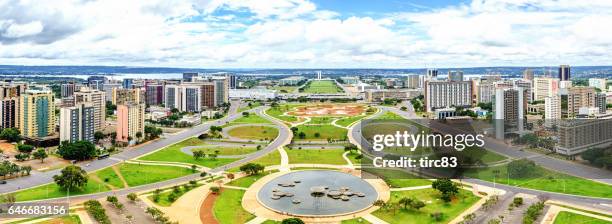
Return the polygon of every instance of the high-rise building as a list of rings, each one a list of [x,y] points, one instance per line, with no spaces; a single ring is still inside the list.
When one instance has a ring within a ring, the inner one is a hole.
[[[544,111],[545,125],[548,127],[552,127],[552,125],[557,124],[560,119],[562,118],[561,97],[557,95],[549,97],[545,97],[545,107]]]
[[[534,77],[534,74],[532,70],[528,68],[523,71],[523,79],[533,81]]]
[[[603,93],[597,93],[595,96],[595,106],[598,107],[599,113],[601,114],[605,114],[607,111],[607,94]]]
[[[478,103],[491,103],[494,95],[495,95],[495,87],[494,83],[486,81],[485,82],[481,82],[477,83],[477,94],[476,99]]]
[[[149,105],[159,105],[163,103],[164,101],[164,85],[160,84],[147,84],[146,89],[146,104]]]
[[[457,82],[462,81],[464,80],[463,71],[449,71],[448,74],[448,81],[452,81]]]
[[[454,82],[444,81],[427,81],[425,85],[425,105],[428,112],[432,112],[434,109],[450,107],[457,106],[472,106],[472,85],[471,81],[458,81]]]
[[[215,96],[215,107],[221,106],[222,104],[230,102],[229,101],[229,83],[227,79],[223,78],[220,79],[218,78],[212,80],[214,84]]]
[[[56,123],[55,114],[54,95],[50,89],[44,88],[30,88],[20,95],[20,101],[19,99],[20,107],[19,129],[23,137],[34,138],[43,138],[55,134],[55,129]]]
[[[532,102],[533,100],[533,93],[532,82],[526,79],[516,79],[518,80],[514,80],[514,85],[515,87],[519,87],[526,91],[527,96],[527,100],[528,102]]]
[[[88,77],[87,83],[89,87],[95,90],[103,90],[104,88],[104,86],[108,80],[105,76],[92,76]]]
[[[105,93],[105,100],[108,102],[113,102],[113,93],[114,89],[119,89],[121,88],[121,84],[117,83],[106,83],[103,88],[103,90]]]
[[[117,106],[117,116],[116,141],[131,144],[131,140],[136,140],[137,134],[139,131],[143,137],[144,135],[145,119],[145,107],[146,107],[144,103],[135,103],[131,102],[126,104],[121,104]]]
[[[493,104],[494,122],[496,138],[500,139],[504,137],[505,133],[514,131],[521,132],[523,131],[523,123],[526,112],[526,108],[527,104],[526,99],[526,93],[521,87],[516,87],[514,88],[500,88],[496,89]]]
[[[132,79],[126,78],[124,79],[123,79],[122,83],[122,87],[125,89],[131,89],[133,88],[134,80]]]
[[[571,79],[571,73],[570,66],[568,65],[560,65],[558,72],[558,79],[561,81],[567,81]]]
[[[193,81],[192,79],[199,76],[199,73],[195,72],[187,72],[182,74],[184,75],[182,76],[183,80],[189,82]]]
[[[438,75],[438,70],[436,69],[427,69],[426,78],[426,79],[431,81],[432,80],[436,80]]]
[[[164,87],[165,107],[165,108],[174,109],[174,108],[179,109],[180,107],[180,89],[178,85],[167,85]]]
[[[94,137],[95,129],[94,119],[95,115],[95,108],[93,107],[91,102],[82,102],[70,107],[62,107],[60,110],[60,142],[67,141],[71,142],[78,141],[88,141],[94,143],[95,139]]]
[[[559,79],[553,78],[541,77],[537,77],[539,78],[534,78],[533,89],[534,95],[533,100],[535,101],[539,101],[543,100],[547,97],[551,97],[558,94],[559,88]]]
[[[573,87],[568,89],[567,100],[567,113],[568,117],[572,118],[579,114],[580,108],[585,107],[595,107],[595,96],[596,90],[592,87],[585,87],[579,86],[581,87]]]
[[[413,89],[422,88],[421,83],[422,76],[414,74],[413,75],[409,75],[407,76],[406,87],[409,88]]]
[[[589,86],[597,88],[602,91],[604,92],[607,91],[607,79],[603,78],[589,78],[588,83],[589,81]]]
[[[226,74],[226,79],[229,79],[229,88],[234,89],[236,89],[237,85],[237,76],[233,74],[228,74],[227,76]]]
[[[562,89],[567,89],[573,87],[573,82],[570,80],[566,80],[568,81],[560,81],[559,84],[559,88]]]
[[[65,83],[61,84],[61,94],[60,94],[62,98],[71,97],[74,95],[75,90],[76,86],[75,83],[71,83],[73,82],[69,83]]]
[[[80,103],[90,102],[92,107],[94,108],[93,116],[94,128],[94,132],[102,130],[105,124],[106,109],[105,92],[89,88],[84,87],[74,93],[75,102],[74,105],[78,105]]]
[[[115,88],[113,92],[112,102],[114,105],[125,104],[129,102],[140,103],[144,103],[145,101],[145,95],[144,90],[136,88],[134,89],[126,89],[118,88],[120,89]]]
[[[555,149],[557,153],[568,155],[574,155],[593,148],[604,147],[609,146],[612,141],[612,119],[567,119],[560,122],[558,126],[558,143]]]
[[[0,129],[9,128],[14,128],[19,126],[19,119],[20,109],[19,100],[20,96],[24,93],[27,88],[27,83],[18,82],[0,82]]]
[[[201,110],[201,87],[196,85],[181,85],[180,92],[180,98],[181,102],[180,105],[179,110],[183,112],[200,112]]]
[[[210,109],[215,108],[215,85],[212,83],[202,83],[201,86],[201,105],[202,107]]]

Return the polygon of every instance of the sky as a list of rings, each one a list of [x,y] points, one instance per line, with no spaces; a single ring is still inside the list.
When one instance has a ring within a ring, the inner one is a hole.
[[[134,1],[116,0],[0,0],[0,64],[27,65],[94,65],[211,68],[421,68],[444,67],[529,66],[580,65],[612,65],[612,0],[471,0],[460,1],[438,0],[180,0],[173,1],[159,0]]]

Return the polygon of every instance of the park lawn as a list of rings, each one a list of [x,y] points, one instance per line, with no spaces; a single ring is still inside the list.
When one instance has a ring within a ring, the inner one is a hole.
[[[285,149],[289,157],[289,164],[310,164],[314,163],[319,164],[346,165],[347,163],[342,156],[345,150],[341,149]]]
[[[345,220],[341,221],[341,224],[372,224],[366,220],[362,218],[353,218],[355,219]]]
[[[501,166],[472,169],[467,170],[464,175],[468,177],[475,178],[491,182],[496,182],[500,184],[505,184],[524,188],[569,194],[595,197],[612,198],[612,185],[610,185],[569,175],[549,170],[539,166],[532,173],[538,177],[520,178],[508,178],[507,165],[503,165]]]
[[[283,90],[287,92],[287,93],[291,93],[295,91],[296,90],[298,86],[271,86],[273,87],[268,87],[268,89],[275,90],[279,90],[277,91],[282,92]]]
[[[173,193],[173,189],[161,193],[159,194],[160,196],[158,201],[156,203],[154,200],[154,195],[149,195],[147,198],[152,202],[158,205],[164,207],[168,207],[170,206],[174,203],[170,201],[168,196],[169,196]],[[195,186],[189,185],[187,186],[191,186],[187,189],[183,188],[188,185],[183,185],[180,187],[180,191],[178,193],[174,193],[176,196],[176,200],[178,200],[181,196],[190,191],[198,187],[202,186],[202,184],[196,184]]]
[[[271,220],[267,220],[261,223],[262,224],[280,224],[283,222]]]
[[[221,166],[232,162],[238,160],[231,158],[218,158],[214,159],[210,158],[205,158],[197,160],[193,158],[193,156],[184,153],[179,150],[185,146],[189,146],[202,145],[206,143],[198,138],[190,138],[183,141],[170,146],[166,147],[151,154],[149,154],[139,158],[141,160],[155,161],[178,162],[185,163],[194,164],[206,167],[213,168]]]
[[[228,134],[233,137],[244,139],[259,140],[271,140],[275,139],[278,135],[278,131],[275,127],[261,126],[241,126],[239,127],[235,127],[228,131]]]
[[[611,222],[583,215],[570,212],[566,211],[560,211],[554,220],[554,224],[572,224],[576,223],[595,224],[610,224]]]
[[[306,93],[327,94],[339,93],[343,92],[341,88],[337,86],[335,82],[331,80],[314,80],[307,83],[305,87],[303,92]]]
[[[243,107],[241,107],[236,111],[239,113],[243,112],[244,111],[248,110],[261,106],[261,102],[257,101],[253,101],[255,102],[250,102],[251,104],[250,108],[248,105]]]
[[[267,114],[278,119],[288,122],[294,122],[298,121],[298,117],[289,115],[284,115],[284,113],[293,110],[293,108],[301,106],[303,106],[306,104],[283,104],[276,107],[272,107],[266,111]]]
[[[221,224],[226,224],[245,223],[256,217],[242,208],[241,201],[245,191],[240,190],[230,189],[225,188],[221,192],[215,201],[213,207],[213,212],[216,219]]]
[[[255,160],[250,162],[250,163],[254,163],[259,164],[265,167],[268,166],[276,165],[280,165],[280,154],[278,150],[274,150],[274,151],[263,156]],[[228,170],[230,172],[240,172],[239,167],[235,167]]]
[[[329,138],[337,140],[342,140],[347,138],[347,129],[341,128],[331,125],[299,125],[296,133],[305,132],[305,140],[325,140]],[[315,137],[315,132],[320,134],[319,138]],[[295,139],[300,139],[297,133],[294,136]]]
[[[381,168],[379,169],[372,168],[368,168],[363,171],[379,176],[382,179],[392,188],[401,188],[410,187],[431,185],[433,183],[427,179],[401,170],[393,169],[388,168],[388,169]]]
[[[361,115],[360,116],[356,116],[348,117],[343,118],[336,121],[336,124],[344,127],[348,127],[353,123],[362,119],[366,117],[367,116]]]
[[[227,184],[225,185],[240,187],[248,188],[249,187],[255,182],[261,178],[272,173],[277,172],[279,171],[277,170],[270,170],[272,171],[267,171],[261,172],[255,175],[251,175],[247,176],[237,179],[233,180]]]
[[[440,199],[440,194],[437,190],[431,189],[420,189],[422,190],[400,191],[391,192],[390,203],[397,203],[402,197],[415,198],[424,202],[425,202],[426,206],[417,211],[417,210],[399,208],[394,213],[393,209],[378,209],[372,214],[391,224],[410,223],[416,224],[435,223],[435,222],[430,216],[430,214],[437,212],[443,213],[443,218],[440,223],[447,223],[459,215],[464,211],[475,204],[480,198],[474,195],[469,191],[461,189],[456,197],[451,202],[446,203]]]
[[[467,148],[459,153],[467,157],[471,157],[473,159],[478,159],[484,163],[486,164],[491,163],[498,162],[507,159],[507,157],[483,148],[473,147],[471,148]]]
[[[374,118],[374,119],[389,120],[404,120],[404,118],[390,111],[386,111],[385,113],[379,116]]]
[[[239,124],[268,124],[272,123],[272,122],[256,114],[249,114],[249,116],[243,116],[225,125],[224,126],[224,127]]]
[[[256,147],[234,146],[209,145],[208,145],[201,148],[196,148],[191,150],[192,152],[195,151],[202,151],[206,153],[207,154],[214,154],[216,150],[217,151],[219,152],[218,155],[243,155],[251,153],[257,151]]]
[[[56,183],[51,183],[15,192],[15,196],[17,201],[26,201],[46,199],[63,197],[67,197],[67,191],[61,189]],[[105,192],[111,190],[105,184],[92,180],[89,178],[87,183],[82,190],[76,191],[74,190],[70,191],[70,196],[98,193]]]
[[[123,163],[118,165],[122,176],[123,176],[129,186],[131,187],[153,183],[167,180],[172,179],[191,174],[193,174],[191,169],[179,167],[171,166],[145,165],[133,164],[127,163]]]
[[[323,117],[310,117],[311,120],[306,124],[331,124],[332,121],[337,118],[332,117],[328,117],[327,116]]]
[[[352,151],[347,154],[347,158],[354,164],[352,165],[361,165],[361,159],[357,159],[356,157],[360,155],[360,154],[354,151]]]
[[[92,174],[90,175],[95,175],[101,180],[107,184],[109,184],[117,188],[124,188],[124,184],[123,183],[117,174],[113,169],[112,167],[107,167]]]

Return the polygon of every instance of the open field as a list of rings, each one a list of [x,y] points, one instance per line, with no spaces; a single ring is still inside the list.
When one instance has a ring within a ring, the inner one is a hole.
[[[583,215],[569,212],[567,211],[560,211],[554,221],[554,224],[610,224],[610,222],[603,220]]]
[[[415,198],[424,202],[427,205],[419,210],[399,208],[394,213],[393,209],[379,209],[372,214],[391,224],[410,223],[418,224],[437,223],[429,215],[438,211],[444,215],[440,223],[447,223],[459,215],[478,201],[479,197],[473,195],[470,191],[460,190],[460,193],[451,202],[447,203],[443,202],[440,198],[440,194],[438,191],[431,189],[424,189],[420,190],[392,192],[390,202],[398,202],[402,197]]]
[[[278,135],[278,129],[274,127],[262,126],[239,126],[241,127],[236,127],[229,130],[228,133],[230,136],[242,139],[261,140],[271,140],[275,139]]]
[[[218,158],[214,159],[210,158],[204,158],[197,160],[193,158],[193,156],[184,153],[179,150],[182,148],[188,146],[195,146],[205,144],[205,142],[196,138],[190,138],[183,141],[170,146],[166,147],[151,154],[138,158],[142,160],[155,161],[180,162],[185,163],[194,164],[206,167],[213,168],[227,164],[238,159],[222,158]]]
[[[156,203],[154,200],[154,195],[151,195],[147,197],[148,199],[156,204],[164,207],[168,207],[172,205],[174,201],[171,201],[169,196],[173,194],[176,196],[175,200],[177,200],[183,195],[191,190],[200,186],[202,186],[202,184],[197,184],[195,185],[183,185],[178,188],[179,190],[175,193],[174,189],[163,192],[159,194],[159,199]],[[189,186],[186,189],[185,186]]]
[[[355,104],[308,104],[310,105],[299,106],[295,107],[287,113],[289,115],[307,117],[334,117],[357,116],[363,114],[367,108],[363,105]]]
[[[393,169],[382,169],[368,168],[363,171],[376,175],[381,178],[392,188],[399,188],[420,186],[431,185],[431,181],[425,178],[416,176],[416,175],[399,170]]]
[[[197,151],[197,150],[205,152],[207,154],[213,154],[218,151],[218,155],[243,155],[251,153],[256,151],[256,147],[238,146],[228,146],[210,145],[206,145],[208,146],[204,146],[201,148],[195,148],[190,151]]]
[[[223,189],[218,198],[214,201],[213,209],[214,215],[217,221],[221,224],[226,224],[245,223],[255,217],[243,209],[241,203],[242,198],[245,192],[241,190],[229,189]]]
[[[272,123],[272,122],[256,114],[250,114],[247,116],[243,116],[223,126],[224,127],[230,126],[238,124],[267,124]]]
[[[344,165],[348,163],[343,159],[342,155],[345,151],[342,149],[285,149],[289,157],[289,164],[307,164],[314,163],[321,164]]]
[[[226,185],[232,186],[243,187],[248,188],[249,187],[255,182],[261,178],[267,175],[278,171],[276,170],[272,171],[267,171],[259,173],[255,175],[251,175],[247,176],[237,179],[233,180],[227,184]]]
[[[296,134],[294,135],[294,139],[301,140],[298,135],[300,132],[304,132],[305,136],[304,140],[325,140],[329,138],[337,140],[347,139],[347,129],[341,128],[331,125],[299,125]],[[316,133],[319,133],[319,137],[315,137]]]
[[[66,197],[68,192],[62,189],[55,183],[51,183],[36,187],[27,189],[21,191],[15,192],[16,200],[19,201],[26,201],[46,199],[53,198]],[[103,183],[95,181],[90,178],[86,186],[82,190],[76,191],[70,191],[70,196],[96,193],[109,191],[110,189]]]
[[[332,80],[313,80],[309,82],[308,82],[304,88],[304,93],[326,94],[340,93],[343,92],[341,88],[335,84],[336,83]]]
[[[126,181],[129,187],[131,187],[148,184],[162,181],[172,179],[191,174],[193,173],[190,169],[178,167],[170,166],[166,166],[144,165],[124,163],[118,167],[123,177]]]

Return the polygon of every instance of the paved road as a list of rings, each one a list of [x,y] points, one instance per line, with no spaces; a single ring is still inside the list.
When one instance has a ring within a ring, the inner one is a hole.
[[[183,140],[200,134],[208,130],[213,125],[221,125],[239,118],[243,115],[240,114],[231,114],[216,121],[205,123],[172,135],[167,135],[158,140],[130,149],[125,150],[122,152],[114,155],[108,159],[91,161],[87,167],[85,162],[79,165],[88,172],[90,172],[108,167],[116,164],[123,160],[127,160],[136,158],[148,153],[153,152],[167,146],[174,144]],[[0,188],[0,193],[5,193],[27,188],[33,187],[53,182],[53,176],[60,173],[60,170],[52,170],[54,171],[40,172],[34,172],[29,176],[20,178],[13,180],[8,180],[8,183],[4,185]],[[261,113],[262,107],[249,110],[250,112]],[[281,129],[280,133],[284,132]]]
[[[477,179],[467,179],[463,182],[498,188],[513,193],[522,193],[536,195],[545,195],[552,199],[585,206],[595,207],[604,210],[612,210],[612,199],[586,197],[582,196],[572,195],[534,190],[493,183]],[[508,149],[499,150],[499,153],[511,157],[515,156],[528,158],[549,169],[565,172],[577,176],[584,176],[582,172],[597,172],[598,169],[579,165],[548,157],[544,157],[536,154],[537,157],[533,157],[525,156],[520,150],[511,150],[514,151],[521,152],[521,154],[512,154],[508,153]],[[419,118],[414,112],[412,105],[408,103],[406,107],[410,108],[406,111],[402,111],[397,108],[385,107],[379,107],[381,114],[385,111],[391,111],[407,119],[416,120],[415,118]],[[350,137],[354,138],[352,142],[361,142],[365,141],[360,132],[360,123],[357,123],[349,129],[351,133]],[[488,150],[490,145],[486,144],[485,146]],[[493,147],[498,146],[497,144],[492,144]],[[529,152],[523,152],[527,153],[534,154]],[[498,152],[498,150],[493,150]]]

